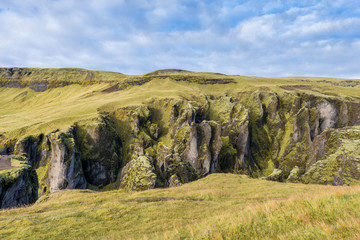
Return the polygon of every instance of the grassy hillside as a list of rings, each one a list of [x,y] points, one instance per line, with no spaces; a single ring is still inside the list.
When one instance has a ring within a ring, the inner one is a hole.
[[[360,187],[338,187],[269,182],[262,180],[251,179],[246,176],[229,174],[213,174],[200,180],[174,188],[149,190],[142,192],[126,192],[122,190],[105,192],[96,192],[89,190],[70,190],[57,192],[41,199],[34,205],[27,207],[0,211],[0,239],[7,239],[276,239],[355,239],[360,237]]]
[[[337,96],[341,98],[351,98],[360,101],[360,80],[331,79],[327,78],[270,78],[231,76],[213,73],[198,73],[175,70],[162,70],[139,76],[130,76],[116,73],[75,69],[26,69],[29,74],[7,76],[4,72],[0,77],[0,82],[19,81],[22,88],[0,88],[0,132],[9,138],[18,138],[31,134],[46,133],[58,129],[65,129],[75,122],[81,120],[93,118],[101,111],[110,111],[122,107],[141,104],[154,98],[178,98],[196,96],[207,94],[218,96],[228,95],[248,91],[274,91],[280,94],[287,91],[305,92],[320,95]],[[47,90],[39,92],[33,90],[24,83],[39,82],[37,81],[48,82]],[[72,85],[60,84],[56,84],[66,82]]]

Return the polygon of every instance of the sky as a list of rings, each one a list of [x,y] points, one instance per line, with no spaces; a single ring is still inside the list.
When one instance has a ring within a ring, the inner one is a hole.
[[[292,76],[316,76],[327,77],[360,78],[360,0],[304,0],[300,1],[290,0],[197,0],[26,0],[0,0],[0,67],[40,67],[49,68],[72,67],[119,72],[127,74],[142,74],[159,69],[174,68],[194,71],[269,77]]]

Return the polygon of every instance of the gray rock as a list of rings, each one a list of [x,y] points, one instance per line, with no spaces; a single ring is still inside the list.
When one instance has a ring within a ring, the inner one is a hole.
[[[38,196],[38,181],[36,173],[29,163],[24,163],[23,167],[17,168],[9,169],[9,176],[5,175],[0,175],[0,208],[5,208],[16,207],[31,204],[37,200]]]
[[[291,171],[286,181],[289,182],[293,183],[297,183],[300,182],[300,171],[299,167],[295,166]]]
[[[83,170],[87,182],[98,187],[102,187],[110,183],[115,181],[121,164],[121,141],[110,124],[106,120],[100,119],[99,120],[83,125],[79,123],[74,131],[75,139],[75,144],[80,153]]]
[[[334,127],[337,120],[337,115],[336,108],[330,103],[326,100],[324,99],[322,103],[318,104],[317,109],[319,111],[320,123],[321,121],[320,128],[321,132],[325,130],[327,128],[332,128]]]
[[[76,155],[75,143],[72,134],[68,132],[69,133],[54,133],[49,136],[50,138],[52,152],[49,169],[49,178],[50,192],[52,192],[64,189],[86,188],[86,182],[84,177],[80,160]]]
[[[277,181],[282,182],[283,180],[283,174],[282,170],[278,169],[274,169],[274,170],[270,175],[266,177],[266,180]]]

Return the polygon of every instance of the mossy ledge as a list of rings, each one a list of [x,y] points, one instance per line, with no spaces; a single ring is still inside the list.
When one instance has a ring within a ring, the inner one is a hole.
[[[33,203],[37,200],[38,196],[38,180],[37,175],[31,164],[25,156],[21,155],[17,155],[15,156],[11,156],[11,167],[7,169],[0,170],[0,209],[3,208],[17,207]],[[0,161],[5,160],[0,154]]]

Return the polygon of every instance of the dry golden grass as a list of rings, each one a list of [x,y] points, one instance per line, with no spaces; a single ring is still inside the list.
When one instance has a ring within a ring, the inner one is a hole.
[[[105,192],[96,192],[88,190],[70,190],[53,193],[48,200],[28,207],[23,208],[0,211],[0,239],[199,239],[336,239],[343,238],[354,239],[360,234],[360,186],[348,187],[340,187],[269,182],[263,180],[251,179],[243,175],[223,174],[212,174],[205,178],[179,187],[128,193],[122,190]]]

